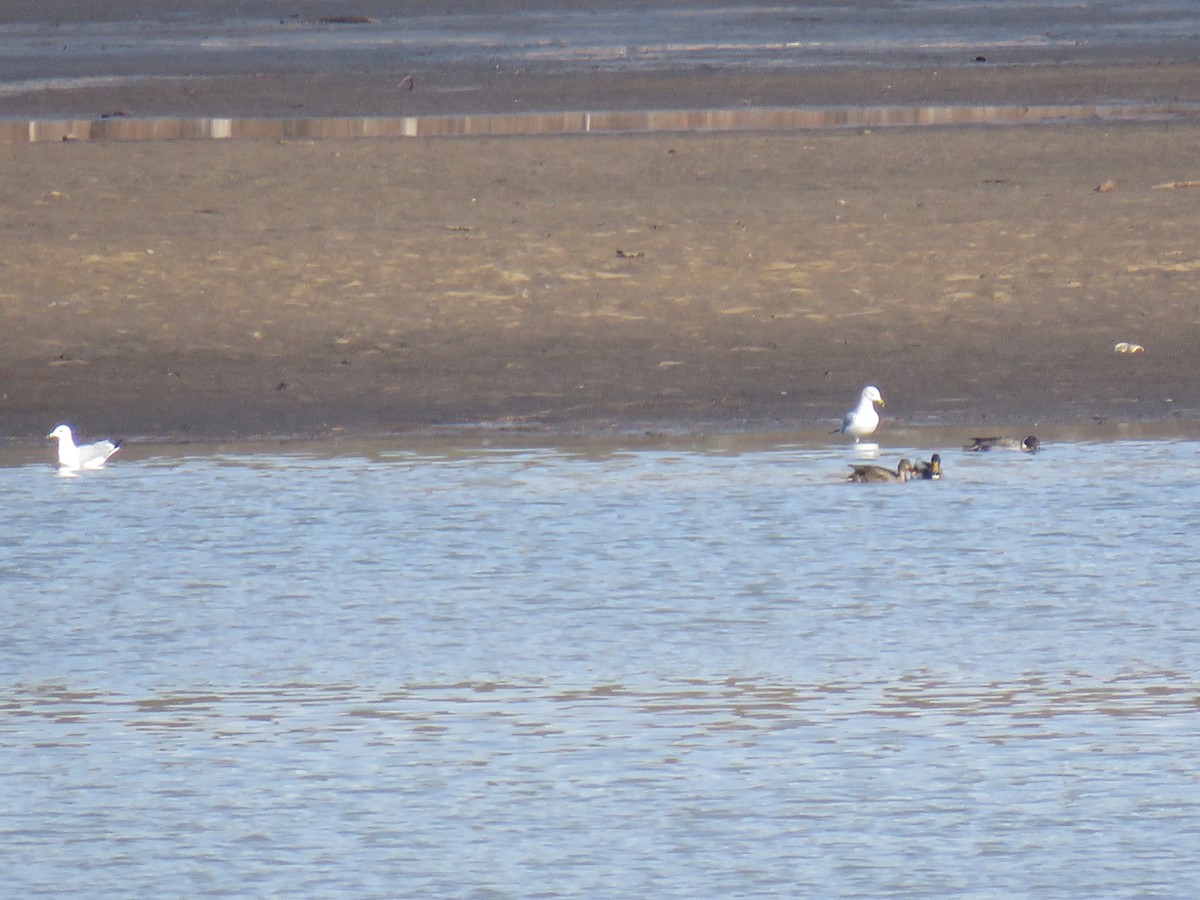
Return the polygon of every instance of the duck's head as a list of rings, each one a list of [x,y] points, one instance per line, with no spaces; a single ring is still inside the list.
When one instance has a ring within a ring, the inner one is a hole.
[[[941,459],[940,454],[935,453],[931,456],[930,463],[930,476],[935,479],[940,478],[942,474]]]
[[[1029,435],[1024,438],[1021,443],[1021,447],[1024,451],[1032,453],[1037,452],[1040,448],[1040,442],[1035,436]]]

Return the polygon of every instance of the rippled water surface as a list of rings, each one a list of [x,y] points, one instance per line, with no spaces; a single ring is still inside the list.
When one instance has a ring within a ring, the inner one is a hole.
[[[447,5],[405,10],[404,5],[372,3],[378,15],[355,22],[331,22],[319,9],[282,15],[278,3],[215,4],[204,0],[175,0],[173,11],[117,7],[111,11],[103,4],[63,4],[58,14],[42,12],[33,3],[0,12],[0,94],[28,89],[27,78],[52,79],[46,86],[72,88],[82,79],[135,77],[167,72],[202,75],[236,70],[237,55],[253,55],[270,71],[304,54],[304,70],[378,70],[381,60],[427,70],[456,65],[485,65],[496,68],[543,67],[552,70],[645,70],[664,66],[736,66],[742,69],[961,63],[965,52],[1003,51],[1007,63],[1128,54],[1143,46],[1187,55],[1186,47],[1198,37],[1193,0],[1106,0],[1097,4],[1070,0],[990,0],[976,3],[941,0],[842,0],[782,4],[688,2],[571,4],[516,3]]]
[[[1195,584],[1200,473],[1196,442],[1056,443],[1037,456],[945,453],[945,480],[884,487],[840,484],[850,452],[834,445],[620,451],[539,450],[125,457],[106,471],[63,479],[42,462],[0,469],[0,862],[13,895],[596,896],[896,895],[1189,896],[1200,890],[1200,617]]]

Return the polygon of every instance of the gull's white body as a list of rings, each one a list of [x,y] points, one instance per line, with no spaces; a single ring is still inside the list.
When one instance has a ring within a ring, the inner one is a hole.
[[[70,426],[61,423],[46,437],[58,440],[58,462],[60,467],[73,470],[102,468],[106,462],[120,447],[120,443],[107,440],[76,446]]]
[[[858,404],[855,408],[846,413],[839,431],[840,433],[849,434],[855,438],[856,442],[862,438],[874,433],[880,422],[880,417],[874,405],[884,406],[884,402],[879,389],[872,385],[867,385],[861,392]]]

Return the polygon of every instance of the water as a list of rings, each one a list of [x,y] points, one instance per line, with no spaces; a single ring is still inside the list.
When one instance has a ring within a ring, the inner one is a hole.
[[[1085,97],[1069,86],[1064,97],[1042,103],[1029,84],[1000,99],[981,85],[982,95],[950,102],[921,90],[917,102],[884,92],[874,103],[825,102],[802,86],[764,106],[751,105],[737,90],[704,99],[682,98],[663,86],[632,102],[613,84],[585,100],[525,93],[530,77],[582,75],[606,84],[609,76],[727,72],[735,75],[918,69],[931,74],[988,60],[993,68],[1186,63],[1194,61],[1200,30],[1193,0],[1112,0],[1090,5],[1072,0],[947,3],[943,0],[872,0],[789,4],[674,2],[588,4],[582,8],[523,0],[502,4],[381,4],[370,0],[348,16],[371,14],[360,24],[338,25],[322,20],[331,10],[303,4],[283,13],[276,3],[184,1],[158,13],[124,3],[66,4],[49,12],[42,3],[0,9],[0,103],[51,91],[67,97],[45,97],[33,118],[22,114],[0,116],[0,144],[68,140],[292,139],[769,130],[1069,121],[1194,121],[1198,109],[1185,89],[1139,84],[1137,75],[1090,82]],[[212,115],[185,114],[184,109],[131,110],[127,92],[153,85],[165,95],[192,97],[199,85],[225,78],[283,78],[349,74],[359,83],[331,108],[306,89],[280,89],[277,104],[247,99],[246,85],[229,87]],[[413,103],[395,100],[406,73],[421,83]],[[486,100],[485,87],[512,79],[514,95]],[[70,99],[71,93],[105,91],[110,101]],[[370,84],[391,86],[370,103],[363,92]],[[55,109],[75,110],[72,118],[44,114]],[[355,106],[368,115],[341,115]]]
[[[1188,896],[1200,889],[1200,685],[1195,666],[1200,625],[1193,578],[1200,513],[1198,444],[1186,440],[1054,444],[1039,456],[945,452],[944,481],[879,487],[841,484],[848,448],[811,445],[622,451],[590,448],[169,456],[134,447],[107,471],[61,479],[43,462],[0,467],[0,869],[13,895],[560,896]]]
[[[219,3],[183,0],[164,13],[125,4],[67,4],[51,14],[34,4],[0,12],[0,94],[42,86],[69,89],[164,74],[206,75],[245,71],[247,57],[257,61],[249,71],[277,71],[302,61],[303,71],[394,71],[398,63],[424,70],[458,66],[563,71],[634,71],[697,66],[735,67],[743,71],[844,66],[962,65],[980,52],[1001,53],[1008,64],[1143,59],[1148,51],[1190,60],[1198,33],[1192,0],[1113,0],[1085,5],[1073,0],[950,2],[943,0],[835,0],[786,4],[689,2],[569,4],[548,5],[541,2],[438,4],[410,8],[368,2],[375,19],[359,25],[332,25],[320,20],[329,10],[282,12],[278,3]]]

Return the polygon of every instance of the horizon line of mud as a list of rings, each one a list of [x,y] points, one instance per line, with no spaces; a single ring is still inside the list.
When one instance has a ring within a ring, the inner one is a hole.
[[[801,107],[755,107],[732,109],[530,112],[403,116],[327,117],[132,117],[118,113],[96,117],[52,117],[32,119],[0,118],[0,144],[83,141],[250,140],[451,137],[484,136],[531,136],[824,130],[828,129],[1105,122],[1150,122],[1194,119],[1200,111],[1199,104],[1046,104]]]

